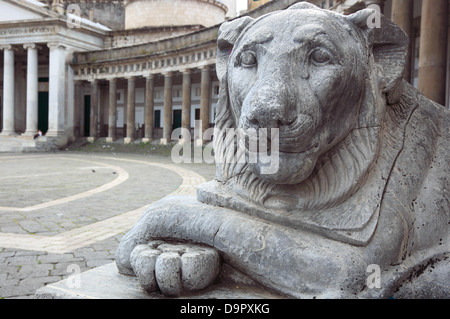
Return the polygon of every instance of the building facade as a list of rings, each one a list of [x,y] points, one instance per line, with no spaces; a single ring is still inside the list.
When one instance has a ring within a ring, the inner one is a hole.
[[[33,148],[33,136],[39,128],[44,132],[46,142],[61,146],[81,138],[132,141],[156,141],[166,143],[179,137],[171,135],[174,128],[184,128],[191,132],[191,138],[201,141],[203,132],[214,123],[215,108],[218,98],[219,82],[215,74],[216,42],[220,22],[235,17],[235,1],[197,0],[148,0],[118,1],[52,0],[48,1],[26,0],[0,0],[0,47],[3,56],[0,60],[0,149],[11,149],[8,143],[15,139],[24,149],[27,143]],[[329,1],[309,1],[319,6],[347,14],[368,6],[378,6],[383,13],[406,30],[411,40],[409,65],[404,76],[427,96],[449,108],[450,66],[448,0],[413,0],[362,1],[358,0]],[[273,0],[245,13],[255,17],[276,10],[283,9],[299,1],[291,0]],[[233,8],[234,12],[229,14],[227,5]]]
[[[247,6],[247,10],[251,11],[259,7],[260,6],[265,4],[273,0],[248,0]]]

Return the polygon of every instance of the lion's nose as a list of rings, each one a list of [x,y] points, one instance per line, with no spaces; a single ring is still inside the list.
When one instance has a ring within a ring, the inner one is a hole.
[[[295,109],[287,99],[281,97],[277,94],[270,95],[270,92],[265,92],[267,93],[259,94],[250,100],[251,106],[242,111],[247,125],[256,129],[263,128],[279,128],[288,127],[294,124],[298,118]]]
[[[289,70],[271,69],[264,73],[251,89],[244,102],[241,111],[241,115],[247,126],[257,129],[262,128],[278,128],[281,130],[289,127],[295,124],[297,120],[296,99],[296,95],[292,88],[286,83],[290,83],[289,78]]]
[[[266,112],[259,110],[258,112],[254,112],[247,116],[247,121],[250,125],[252,127],[256,129],[263,128],[279,128],[292,126],[296,121],[297,117],[294,114],[289,117],[281,116],[280,112]]]

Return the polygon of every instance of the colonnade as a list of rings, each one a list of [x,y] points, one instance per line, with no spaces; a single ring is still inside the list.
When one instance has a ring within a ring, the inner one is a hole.
[[[434,101],[444,105],[446,104],[447,77],[448,57],[447,48],[450,46],[449,41],[448,0],[423,0],[421,11],[420,40],[419,65],[418,76],[418,90],[426,96]],[[414,3],[410,0],[392,0],[392,13],[391,17],[392,21],[400,26],[408,35],[412,41]],[[413,49],[410,45],[407,67],[405,71],[405,79],[412,82],[411,68]]]
[[[67,82],[67,57],[68,51],[60,43],[47,43],[49,50],[49,74],[48,129],[46,136],[61,136],[72,135],[78,137],[82,135],[77,125],[80,121],[80,113],[83,109],[82,90],[81,91],[82,81]],[[182,75],[182,127],[190,130],[191,116],[191,77],[195,68],[161,73],[164,77],[164,100],[163,137],[160,143],[167,143],[171,140],[173,99],[172,92],[174,74],[179,71]],[[38,55],[41,44],[27,43],[22,46],[27,50],[26,85],[26,130],[20,135],[29,137],[35,135],[38,130],[39,106],[38,96],[39,88]],[[11,45],[0,46],[4,53],[3,82],[3,128],[0,134],[4,136],[19,136],[15,123],[16,112],[15,102],[15,60],[17,48]],[[152,141],[154,128],[155,82],[156,74],[140,75],[145,78],[145,102],[144,113],[145,129],[143,141]],[[123,76],[127,83],[126,122],[125,143],[130,143],[135,139],[136,81],[141,76]],[[200,67],[201,75],[201,87],[200,110],[202,125],[202,132],[207,129],[210,123],[211,87],[211,65]],[[93,139],[100,137],[98,125],[100,121],[98,106],[100,99],[99,79],[91,79],[90,84],[90,118],[89,137]],[[107,80],[109,84],[108,127],[107,141],[114,141],[117,137],[117,102],[116,98],[118,78],[112,78]],[[71,109],[66,107],[67,99],[66,92],[72,92],[73,96],[74,112],[71,124],[65,123],[67,115],[66,111]],[[73,85],[72,90],[66,89],[66,84]],[[68,131],[73,125],[74,133]]]
[[[161,73],[164,78],[164,102],[162,124],[163,130],[161,142],[163,144],[170,142],[172,133],[173,121],[173,78],[176,72],[173,71]],[[144,125],[145,128],[144,133],[143,142],[148,142],[154,140],[153,130],[154,132],[155,80],[156,74],[141,75],[145,78]],[[202,125],[201,132],[203,132],[209,127],[210,121],[211,92],[212,80],[212,67],[208,65],[200,68],[201,74],[200,118]],[[136,139],[135,133],[136,91],[136,82],[139,76],[125,76],[127,85],[126,116],[126,129],[124,139],[124,143],[130,143]],[[191,123],[191,99],[192,83],[191,76],[195,69],[184,69],[179,71],[182,75],[182,96],[181,127],[189,130]],[[118,78],[113,78],[106,80],[109,84],[109,104],[107,108],[108,116],[108,135],[106,139],[109,143],[113,141],[117,138],[117,129],[116,125],[117,121],[117,98],[116,100]],[[98,79],[94,79],[90,81],[90,94],[91,98],[89,139],[93,140],[99,137],[98,123],[100,122],[98,111],[99,96],[100,92]],[[81,81],[75,81],[76,87],[81,85]],[[74,120],[79,122],[79,116]]]
[[[419,91],[432,100],[446,106],[446,94],[450,94],[447,87],[447,73],[449,53],[446,52],[450,46],[449,41],[448,0],[423,0],[421,10],[420,41],[419,63],[418,76],[418,87]],[[412,83],[413,81],[412,66],[414,54],[414,36],[413,32],[414,26],[414,0],[392,0],[391,15],[391,20],[398,25],[406,32],[410,39],[410,44],[404,76],[404,79]],[[386,0],[365,0],[366,5],[377,4],[383,12]]]
[[[66,74],[66,48],[57,42],[51,42],[46,44],[49,48],[49,108],[48,121],[49,125],[47,136],[57,137],[65,134],[64,119],[65,92]],[[6,136],[10,136],[19,135],[16,131],[15,122],[15,57],[17,48],[11,45],[1,45],[0,49],[4,51],[3,84],[3,127],[1,135]],[[27,50],[26,101],[26,131],[21,135],[28,136],[33,136],[38,131],[38,50],[39,44],[33,43],[26,43],[22,47]]]
[[[419,76],[418,89],[426,96],[436,102],[445,105],[446,91],[446,77],[448,58],[447,52],[448,32],[448,0],[423,0],[422,7],[421,32],[420,43]]]

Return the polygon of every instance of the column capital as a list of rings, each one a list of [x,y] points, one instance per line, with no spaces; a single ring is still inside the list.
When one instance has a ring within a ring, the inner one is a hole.
[[[0,45],[0,50],[11,50],[13,49],[12,45],[8,44],[4,44],[6,45]]]
[[[59,42],[53,41],[50,42],[48,42],[47,45],[48,46],[50,50],[61,48],[65,48],[66,47]]]
[[[169,71],[165,72],[164,72],[161,74],[165,77],[172,77],[173,76],[173,72]]]
[[[179,71],[183,74],[192,74],[193,70],[192,68],[186,68],[188,69],[183,69]]]
[[[155,74],[151,73],[152,74],[146,74],[142,76],[145,77],[147,79],[154,79],[155,78]]]
[[[111,78],[107,80],[111,83],[116,83],[118,79],[116,78]]]
[[[205,66],[201,66],[198,68],[202,71],[210,71],[211,69],[211,65],[203,65]]]
[[[23,45],[24,49],[36,49],[37,47],[35,43],[26,43]]]

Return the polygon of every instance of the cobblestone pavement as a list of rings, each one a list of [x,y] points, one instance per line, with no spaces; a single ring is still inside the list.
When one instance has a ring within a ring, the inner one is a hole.
[[[116,249],[121,238],[134,224],[149,204],[169,194],[176,192],[195,193],[195,186],[214,177],[215,167],[210,164],[174,164],[169,157],[164,157],[124,154],[109,155],[96,153],[59,152],[48,154],[0,154],[0,298],[33,298],[35,291],[47,284],[61,280],[75,273],[84,271],[113,261]]]

